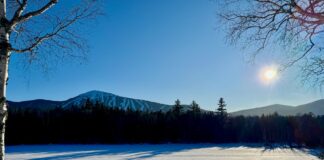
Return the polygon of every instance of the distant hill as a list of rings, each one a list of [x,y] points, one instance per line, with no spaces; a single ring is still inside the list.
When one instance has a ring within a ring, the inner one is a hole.
[[[161,104],[159,103],[143,100],[124,97],[115,95],[110,93],[99,91],[90,91],[85,93],[84,93],[72,98],[63,101],[41,100],[42,99],[36,100],[24,101],[20,102],[16,102],[8,101],[9,109],[20,108],[35,108],[44,110],[54,108],[59,106],[64,108],[68,108],[72,106],[81,106],[89,99],[92,103],[99,102],[106,106],[119,108],[124,109],[130,108],[135,110],[148,111],[167,111],[171,109],[172,105]],[[189,105],[184,105],[186,111],[189,109]]]
[[[281,115],[292,115],[303,114],[311,112],[316,115],[324,115],[324,99],[322,99],[313,102],[297,106],[292,106],[277,104],[267,106],[238,111],[236,112],[232,112],[231,115],[235,116],[239,115],[248,116],[261,116],[262,114],[267,115],[272,114],[275,112],[276,112]]]
[[[23,108],[35,108],[45,110],[49,109],[54,108],[61,105],[63,103],[60,101],[54,101],[48,100],[38,99],[36,100],[23,101],[19,102],[7,101],[9,110],[10,109]]]

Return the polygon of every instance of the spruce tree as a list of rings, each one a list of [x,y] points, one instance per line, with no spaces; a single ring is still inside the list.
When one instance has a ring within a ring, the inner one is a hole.
[[[217,111],[216,111],[218,115],[223,116],[221,117],[227,116],[226,107],[225,109],[226,105],[226,104],[223,98],[220,98],[219,101]]]
[[[180,101],[178,98],[175,102],[175,106],[174,104],[172,111],[177,115],[178,115],[182,112],[183,108],[183,106],[182,106]]]
[[[193,113],[200,113],[200,111],[201,111],[199,106],[194,100],[191,105],[191,109]]]

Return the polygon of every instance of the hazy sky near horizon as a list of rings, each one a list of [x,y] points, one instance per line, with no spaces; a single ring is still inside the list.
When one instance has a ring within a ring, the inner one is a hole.
[[[82,63],[65,61],[44,74],[38,66],[34,66],[27,70],[22,68],[19,55],[12,56],[9,72],[10,79],[7,94],[9,100],[17,101],[37,99],[64,100],[91,90],[99,90],[123,96],[169,104],[173,104],[176,99],[180,99],[182,103],[189,104],[194,99],[202,108],[214,110],[220,97],[224,97],[229,111],[232,111],[278,103],[290,105],[302,104],[322,98],[322,94],[311,88],[303,87],[298,79],[298,72],[292,68],[281,74],[278,80],[270,85],[263,84],[258,76],[263,67],[277,64],[276,58],[269,54],[260,55],[253,63],[248,63],[245,55],[247,51],[241,50],[241,48],[229,45],[226,41],[224,31],[221,27],[216,16],[217,4],[209,0],[107,0],[104,7],[106,15],[99,18],[97,23],[88,29],[91,33],[87,36],[91,47],[87,62]]]

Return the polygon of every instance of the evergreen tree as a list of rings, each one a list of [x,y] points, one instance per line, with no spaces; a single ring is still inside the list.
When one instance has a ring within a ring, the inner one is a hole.
[[[89,111],[90,110],[93,108],[93,104],[89,98],[87,98],[85,103],[84,104],[84,108]]]
[[[178,98],[175,102],[175,106],[174,104],[172,111],[174,111],[172,112],[178,115],[182,112],[183,108],[183,106],[182,106],[180,101]]]
[[[194,101],[193,101],[190,107],[191,107],[191,111],[194,113],[200,113],[201,110],[198,104]]]
[[[70,108],[55,108],[48,110],[39,110],[31,108],[18,108],[9,110],[9,115],[6,138],[8,144],[12,145],[25,144],[42,144],[81,143],[161,143],[167,142],[180,143],[237,143],[241,142],[246,143],[262,143],[270,145],[274,143],[312,147],[324,147],[324,126],[322,125],[324,121],[324,116],[315,116],[311,114],[307,114],[295,116],[282,116],[278,114],[248,117],[240,116],[232,116],[228,118],[207,112],[200,112],[199,105],[193,101],[190,112],[183,112],[180,117],[175,118],[173,111],[165,112],[145,112],[115,108],[98,103],[92,103],[92,111],[86,108],[81,106],[74,105]],[[26,133],[26,125],[30,130]]]
[[[220,98],[219,101],[217,111],[216,111],[218,115],[223,116],[221,117],[227,116],[226,107],[225,109],[226,105],[225,102],[223,98]]]

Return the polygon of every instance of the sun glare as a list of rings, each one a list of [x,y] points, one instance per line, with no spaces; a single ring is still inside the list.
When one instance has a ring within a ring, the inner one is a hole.
[[[261,79],[263,83],[268,84],[269,84],[275,81],[276,79],[277,81],[278,75],[278,69],[276,67],[272,66],[270,67],[266,67],[261,70]]]
[[[272,69],[268,69],[270,70],[266,70],[264,74],[265,78],[269,80],[271,80],[275,78],[277,74],[276,70]]]

